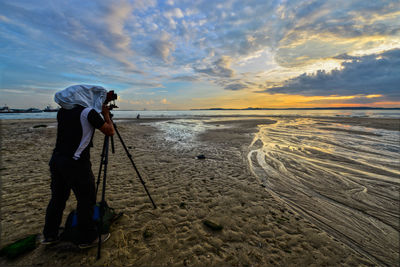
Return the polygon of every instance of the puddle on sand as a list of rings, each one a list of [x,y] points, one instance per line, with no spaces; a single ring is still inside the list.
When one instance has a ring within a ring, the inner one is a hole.
[[[175,119],[177,120],[154,122],[156,123],[151,124],[156,127],[162,131],[162,137],[174,148],[180,150],[187,150],[199,145],[198,141],[196,139],[197,136],[202,133],[209,129],[221,128],[220,126],[204,123],[207,122],[203,120],[187,119]]]

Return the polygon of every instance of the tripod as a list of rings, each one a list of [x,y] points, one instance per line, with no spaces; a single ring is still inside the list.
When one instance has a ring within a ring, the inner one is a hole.
[[[112,153],[116,152],[115,151],[114,146],[114,140],[112,136],[108,136],[106,135],[104,139],[103,147],[101,157],[101,159],[98,176],[96,188],[96,197],[97,199],[97,194],[100,182],[100,177],[103,169],[103,176],[102,193],[100,205],[100,221],[98,231],[99,236],[98,251],[97,259],[100,259],[101,253],[101,233],[103,225],[103,221],[105,202],[106,180],[107,174],[107,170],[109,150],[109,142],[111,138]],[[155,210],[157,208],[146,186],[144,181],[141,176],[132,158],[132,156],[129,152],[117,128],[116,123],[112,122],[116,133],[132,165],[136,172],[138,177],[144,188]],[[110,118],[112,115],[110,112]]]

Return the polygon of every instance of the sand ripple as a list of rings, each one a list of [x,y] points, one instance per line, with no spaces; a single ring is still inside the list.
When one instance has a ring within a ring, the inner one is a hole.
[[[312,118],[281,118],[276,124],[261,125],[250,147],[248,161],[253,172],[268,190],[327,231],[354,248],[375,258],[378,262],[391,265],[397,265],[399,246],[399,213],[400,171],[398,154],[399,148],[399,131],[380,130],[343,124],[336,124]]]

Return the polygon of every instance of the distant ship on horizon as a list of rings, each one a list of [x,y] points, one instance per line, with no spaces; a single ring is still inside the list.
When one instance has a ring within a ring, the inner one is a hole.
[[[54,108],[50,105],[46,106],[46,108],[42,111],[47,112],[58,112],[59,108]]]
[[[56,112],[60,109],[58,108],[52,108],[50,105],[46,107],[46,108],[42,110],[37,108],[19,109],[10,108],[6,105],[2,106],[4,107],[0,107],[0,113],[32,113],[51,112]]]

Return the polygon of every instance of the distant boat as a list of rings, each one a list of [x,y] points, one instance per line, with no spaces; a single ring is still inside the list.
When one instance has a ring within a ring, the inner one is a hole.
[[[0,108],[0,113],[39,113],[44,112],[41,110],[36,108],[22,109],[11,109],[7,106],[5,106]]]
[[[0,113],[9,113],[10,111],[9,107],[5,105],[6,106],[0,107]]]
[[[47,112],[58,112],[59,108],[53,108],[50,106],[46,106],[46,108],[42,111]]]
[[[29,108],[29,109],[22,111],[25,113],[40,113],[44,111],[36,108]]]

